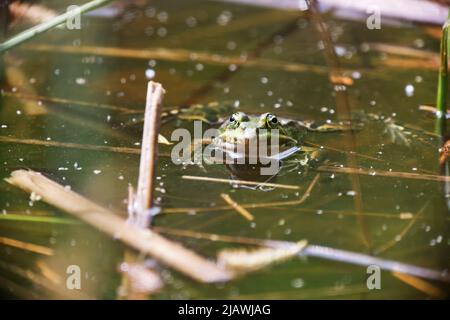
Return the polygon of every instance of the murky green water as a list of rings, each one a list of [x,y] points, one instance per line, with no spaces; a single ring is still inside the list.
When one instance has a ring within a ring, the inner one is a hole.
[[[165,107],[215,101],[239,101],[239,109],[248,113],[272,112],[281,116],[315,120],[339,119],[341,107],[393,117],[398,123],[413,125],[425,131],[433,131],[435,120],[428,114],[417,111],[420,104],[433,104],[437,71],[420,62],[409,68],[387,63],[398,56],[367,49],[367,44],[382,43],[438,52],[439,43],[424,27],[383,25],[381,30],[368,30],[363,22],[350,22],[323,15],[337,48],[341,66],[354,81],[343,93],[331,83],[322,43],[309,18],[302,14],[206,1],[153,1],[151,5],[127,9],[123,16],[115,18],[83,17],[81,30],[56,29],[29,42],[27,49],[15,49],[8,53],[6,66],[16,66],[27,80],[13,85],[4,80],[0,87],[3,91],[68,100],[53,102],[40,98],[47,111],[44,115],[29,115],[23,103],[37,102],[4,95],[0,110],[0,136],[20,139],[14,142],[0,141],[0,176],[6,179],[15,168],[30,168],[40,172],[107,207],[126,215],[127,186],[137,182],[139,156],[135,154],[24,144],[23,139],[95,145],[139,148],[140,126],[123,127],[119,124],[134,117],[115,110],[82,105],[79,101],[143,110],[148,72],[166,88]],[[440,182],[368,175],[355,176],[361,187],[358,192],[349,174],[320,173],[320,179],[307,201],[300,205],[252,209],[255,221],[251,224],[233,210],[219,211],[215,207],[225,205],[219,194],[228,193],[240,204],[295,200],[299,198],[318,172],[298,170],[278,176],[275,183],[298,185],[300,190],[277,189],[268,191],[236,189],[228,184],[183,180],[181,174],[230,179],[230,172],[220,165],[179,167],[170,162],[170,146],[160,146],[157,201],[164,211],[154,219],[154,226],[235,236],[296,241],[306,238],[310,243],[369,254],[381,248],[380,257],[441,270],[449,268],[449,217]],[[39,202],[30,203],[29,195],[0,181],[0,236],[53,248],[55,254],[49,257],[4,245],[0,246],[0,289],[3,297],[52,298],[71,297],[64,284],[48,286],[31,277],[29,271],[43,277],[40,265],[44,263],[63,280],[68,265],[79,265],[83,273],[83,294],[92,298],[115,298],[121,281],[117,268],[124,258],[125,247],[86,225],[66,219],[59,223],[22,221],[15,215],[69,217],[64,213]],[[382,272],[382,290],[368,290],[366,268],[317,258],[291,260],[222,285],[201,285],[161,265],[161,272],[167,285],[153,298],[283,298],[287,299],[318,298],[360,299],[426,298],[430,296],[395,277],[389,272]],[[375,159],[354,156],[355,166],[369,169],[399,172],[439,174],[438,139],[420,132],[409,147],[391,143],[380,122],[370,122],[360,131],[354,132],[355,152]],[[102,54],[57,52],[58,46],[111,47],[144,51],[160,47],[180,53],[163,58],[110,57]],[[170,236],[206,257],[214,258],[219,249],[236,245]],[[308,141],[339,150],[348,150],[348,135],[343,133],[323,134],[310,133]],[[191,61],[193,51],[238,58],[247,56],[263,63],[237,66],[210,62],[210,58]],[[193,130],[191,121],[174,120],[163,125],[162,134],[168,138],[178,126]],[[351,159],[341,152],[329,151],[327,157],[331,163],[350,167]],[[307,66],[301,71],[287,71],[273,60]],[[38,50],[36,45],[57,45],[51,52]],[[48,3],[61,11],[66,7],[60,0]],[[185,213],[164,212],[171,208],[188,208]],[[431,285],[447,290],[448,286],[430,280]],[[14,34],[26,26],[18,24],[8,35]],[[211,208],[207,211],[195,212],[195,208]],[[403,61],[415,59],[399,56]]]

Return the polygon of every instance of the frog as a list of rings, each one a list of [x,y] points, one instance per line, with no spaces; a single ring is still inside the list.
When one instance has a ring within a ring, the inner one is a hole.
[[[244,112],[240,111],[232,114],[218,129],[218,136],[213,139],[212,144],[218,149],[225,152],[233,158],[238,158],[244,156],[236,150],[244,150],[248,153],[248,145],[252,142],[260,141],[266,139],[267,143],[272,137],[272,133],[276,131],[278,138],[279,153],[271,156],[275,159],[280,161],[290,157],[295,154],[308,152],[317,151],[317,148],[313,148],[303,145],[303,138],[307,131],[324,132],[335,132],[355,129],[350,122],[328,122],[321,124],[311,121],[302,121],[279,117],[272,113],[267,112],[260,115],[249,115]],[[238,146],[243,146],[247,147],[239,149]]]

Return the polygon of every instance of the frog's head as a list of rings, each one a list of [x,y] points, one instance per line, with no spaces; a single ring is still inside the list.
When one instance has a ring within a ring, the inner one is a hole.
[[[273,130],[278,128],[279,131],[280,144],[287,140],[293,140],[285,134],[285,131],[282,125],[276,116],[270,113],[265,113],[259,116],[254,116],[248,115],[243,112],[235,112],[219,129],[219,135],[216,140],[216,143],[237,144],[249,143],[247,142],[258,138],[261,139],[265,137],[269,138]]]

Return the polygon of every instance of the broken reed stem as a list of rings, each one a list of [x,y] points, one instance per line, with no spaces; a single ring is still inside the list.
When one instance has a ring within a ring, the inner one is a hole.
[[[97,145],[82,144],[67,142],[49,141],[45,140],[29,139],[24,139],[5,136],[0,136],[0,142],[17,144],[36,145],[48,147],[72,148],[75,149],[88,150],[99,151],[112,152],[128,154],[140,154],[140,149],[136,148],[122,147],[107,146]]]
[[[392,272],[392,275],[398,279],[422,292],[423,292],[433,298],[442,299],[446,299],[447,295],[444,291],[428,282],[416,277],[399,272]]]
[[[241,215],[245,218],[250,221],[252,221],[254,220],[254,216],[247,210],[241,206],[235,201],[227,194],[222,193],[221,196],[224,201],[234,209]]]
[[[250,208],[252,209],[257,208],[280,207],[288,205],[292,206],[295,205],[299,205],[306,201],[311,194],[312,190],[319,180],[320,174],[317,174],[311,182],[308,187],[303,194],[301,198],[297,200],[283,201],[264,203],[257,203],[243,204],[239,207],[246,208]],[[198,212],[204,211],[208,212],[209,211],[215,211],[228,210],[233,208],[231,206],[223,207],[219,207],[217,206],[213,208],[189,208],[187,212],[185,208],[169,208],[164,210],[163,213],[173,213],[188,212],[194,210],[198,210]]]
[[[427,268],[392,260],[385,259],[372,256],[351,251],[337,249],[330,247],[309,244],[297,255],[302,256],[309,256],[357,265],[366,266],[374,264],[379,266],[381,269],[395,272],[399,272],[423,278],[450,283],[450,276],[444,271]],[[280,248],[285,248],[296,244],[296,242],[279,240],[270,240],[237,236],[224,235],[186,230],[174,229],[161,227],[156,228],[161,233],[190,238],[208,240],[214,242],[234,243],[267,247],[275,249]]]
[[[179,244],[171,241],[149,230],[144,229],[129,223],[123,218],[80,195],[45,177],[38,172],[23,170],[18,170],[11,173],[11,177],[5,181],[28,192],[33,192],[41,196],[43,201],[71,214],[103,232],[120,240],[125,244],[153,257],[161,262],[198,281],[207,283],[231,280],[232,275],[212,262],[185,248]]]
[[[4,91],[0,93],[1,97],[2,96],[10,97],[22,100],[39,101],[39,102],[43,101],[53,103],[59,106],[64,104],[67,105],[75,105],[83,107],[88,107],[106,110],[121,112],[125,114],[134,114],[143,112],[139,109],[133,109],[119,106],[100,103],[84,101],[74,100],[55,97],[35,95],[24,93],[12,92]]]
[[[424,206],[419,210],[419,212],[414,215],[413,219],[411,219],[404,229],[395,237],[386,243],[373,250],[374,255],[378,255],[383,252],[384,252],[394,246],[399,242],[398,238],[398,236],[400,240],[404,238],[404,237],[409,231],[423,213],[428,205],[429,203],[430,202],[426,202]]]
[[[140,164],[137,191],[135,202],[136,208],[141,211],[150,209],[153,205],[153,198],[155,174],[158,146],[158,138],[160,123],[160,118],[162,102],[165,92],[161,84],[151,81],[149,81],[147,89],[147,94],[144,121],[144,125],[142,141]]]
[[[428,174],[416,173],[402,172],[390,171],[374,170],[370,170],[361,168],[341,167],[325,166],[321,166],[316,170],[326,172],[340,173],[353,174],[376,176],[388,177],[410,179],[422,180],[433,181],[446,182],[450,182],[450,176],[444,176]]]
[[[0,244],[1,244],[13,247],[32,252],[48,256],[52,256],[55,252],[50,248],[34,244],[21,241],[14,239],[4,237],[0,237]]]
[[[240,180],[227,179],[217,178],[208,177],[196,176],[184,175],[183,174],[182,179],[192,180],[203,181],[212,182],[225,183],[242,184],[260,186],[279,188],[290,189],[295,189],[295,190],[299,189],[299,186],[272,183],[260,182],[256,181]]]
[[[207,64],[226,66],[233,64],[237,66],[242,66],[267,69],[281,70],[294,73],[311,72],[322,74],[327,73],[327,69],[322,66],[294,63],[278,60],[255,58],[243,58],[239,56],[227,56],[203,52],[180,49],[162,48],[140,49],[129,49],[116,47],[82,46],[77,47],[71,46],[61,46],[41,44],[37,45],[28,45],[23,49],[44,52],[90,55],[98,55],[108,57],[114,57],[134,59],[153,59],[178,62],[195,61]]]
[[[68,11],[50,20],[28,29],[11,38],[0,44],[0,54],[4,54],[4,53],[12,48],[21,44],[26,41],[31,39],[38,35],[47,31],[65,22],[70,19],[72,19],[83,13],[87,12],[96,8],[105,5],[112,0],[94,0],[80,6],[76,9]]]

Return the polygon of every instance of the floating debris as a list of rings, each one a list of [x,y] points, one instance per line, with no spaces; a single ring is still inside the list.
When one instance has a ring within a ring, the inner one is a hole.
[[[240,249],[226,249],[219,252],[218,257],[218,264],[236,272],[242,272],[255,271],[268,266],[272,264],[287,260],[297,255],[307,246],[307,242],[305,239],[294,244],[287,245],[279,248],[263,248],[250,250]]]
[[[254,220],[254,216],[247,210],[241,206],[236,202],[227,194],[222,193],[221,196],[227,204],[228,204],[240,214],[245,218],[250,221],[252,221]]]
[[[254,181],[242,180],[225,179],[208,177],[197,176],[183,175],[182,177],[183,179],[192,180],[205,181],[212,182],[225,183],[238,184],[242,184],[258,186],[279,188],[290,189],[299,189],[299,186],[271,183]]]

